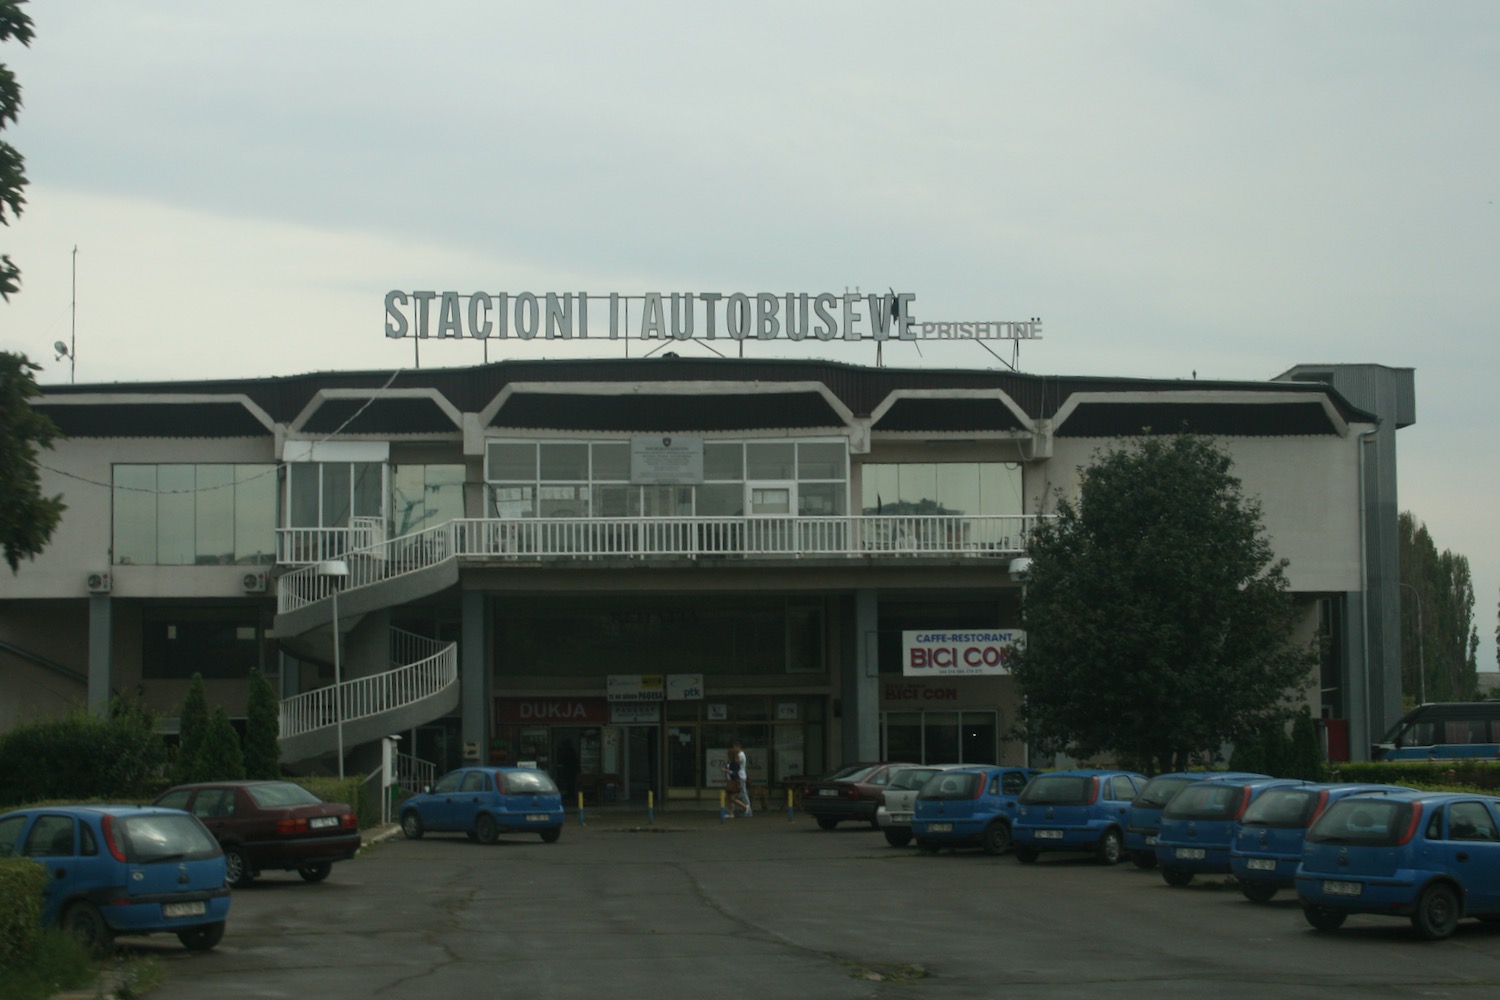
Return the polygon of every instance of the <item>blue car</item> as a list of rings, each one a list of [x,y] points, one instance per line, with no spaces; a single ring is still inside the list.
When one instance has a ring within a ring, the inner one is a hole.
[[[1394,786],[1376,784],[1345,783],[1271,788],[1259,796],[1246,809],[1237,826],[1230,848],[1230,865],[1243,896],[1254,902],[1268,902],[1279,890],[1293,888],[1307,828],[1332,804],[1350,795],[1377,795],[1409,790]]]
[[[1157,858],[1155,849],[1162,811],[1173,796],[1189,785],[1203,780],[1230,780],[1264,778],[1269,775],[1244,772],[1213,772],[1199,771],[1166,773],[1152,777],[1131,804],[1126,834],[1126,849],[1137,868],[1148,869],[1156,867]]]
[[[1461,916],[1500,919],[1500,798],[1472,794],[1407,791],[1378,796],[1357,795],[1345,798],[1328,808],[1307,831],[1295,883],[1307,922],[1322,932],[1338,929],[1352,912],[1408,917],[1419,936],[1435,941],[1452,935]]]
[[[1020,767],[980,767],[940,771],[929,778],[917,795],[912,821],[912,831],[919,849],[933,853],[944,847],[980,846],[989,855],[1001,855],[1011,847],[1011,829],[1019,796],[1038,771]]]
[[[1164,881],[1170,886],[1186,886],[1198,874],[1227,874],[1231,871],[1230,846],[1238,822],[1249,805],[1269,789],[1281,787],[1306,787],[1315,783],[1292,779],[1260,778],[1228,781],[1200,781],[1179,791],[1162,811],[1156,850]]]
[[[1130,804],[1148,782],[1145,776],[1135,772],[1083,769],[1044,773],[1034,779],[1021,794],[1012,831],[1015,857],[1023,863],[1034,863],[1042,851],[1092,852],[1102,864],[1113,865],[1122,859]]]
[[[400,807],[400,825],[407,839],[418,839],[428,832],[459,832],[482,843],[493,844],[502,833],[536,833],[548,844],[559,840],[565,817],[559,788],[545,772],[530,768],[508,767],[465,767],[448,773],[428,790],[407,800]]]
[[[120,805],[39,807],[0,814],[0,857],[28,857],[45,866],[49,876],[43,897],[42,924],[59,926],[83,942],[96,957],[109,953],[116,936],[174,933],[188,950],[208,950],[221,942],[231,901],[223,852],[208,830],[192,815],[177,809]]]

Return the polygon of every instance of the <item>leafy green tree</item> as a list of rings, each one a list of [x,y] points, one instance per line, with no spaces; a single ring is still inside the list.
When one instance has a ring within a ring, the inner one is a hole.
[[[41,492],[37,448],[49,448],[60,432],[48,417],[26,402],[39,394],[32,372],[39,368],[24,356],[0,351],[0,547],[13,573],[18,572],[20,560],[33,558],[45,548],[65,508],[60,494],[45,498]]]
[[[24,172],[24,158],[15,148],[0,140],[0,224],[9,225],[10,219],[21,214],[25,199],[22,193],[28,182]],[[26,0],[0,0],[0,43],[14,39],[28,46],[33,36],[32,19],[20,8]],[[12,71],[0,63],[0,130],[16,122],[21,106],[21,90]],[[7,299],[19,289],[19,270],[8,255],[0,255],[0,298]]]
[[[1041,524],[1030,537],[1031,568],[1022,611],[1028,642],[1010,668],[1027,699],[1031,727],[1043,750],[1062,750],[1082,759],[1105,753],[1154,771],[1184,770],[1196,759],[1211,763],[1225,743],[1240,743],[1290,718],[1290,699],[1305,684],[1315,660],[1312,649],[1292,642],[1297,612],[1287,588],[1284,560],[1277,561],[1264,534],[1259,503],[1244,496],[1228,455],[1200,436],[1147,436],[1100,453],[1083,473],[1077,502],[1058,496],[1056,519]]]
[[[244,764],[246,776],[253,779],[273,779],[281,777],[279,740],[280,704],[270,680],[260,670],[251,670],[244,749]]]
[[[1294,719],[1288,750],[1285,769],[1278,776],[1314,781],[1321,781],[1326,779],[1326,764],[1316,725],[1309,708],[1304,706]]]
[[[239,736],[231,723],[224,707],[220,704],[212,713],[202,751],[198,759],[199,774],[189,780],[202,781],[213,781],[241,779],[245,777],[244,758]]]
[[[1475,595],[1468,558],[1445,549],[1440,554],[1427,528],[1410,512],[1402,512],[1398,519],[1398,550],[1400,563],[1402,675],[1403,693],[1415,700],[1440,701],[1470,700],[1479,697],[1477,666],[1478,634],[1474,622]]]
[[[197,777],[203,772],[201,762],[208,735],[210,717],[202,674],[195,672],[179,712],[180,723],[178,751],[174,769],[176,783],[187,783],[205,779]]]

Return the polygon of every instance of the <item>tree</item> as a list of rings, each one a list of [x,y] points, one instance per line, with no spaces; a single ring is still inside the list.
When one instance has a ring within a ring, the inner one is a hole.
[[[48,498],[41,495],[37,447],[50,447],[59,432],[50,419],[26,402],[39,393],[32,374],[39,367],[24,356],[0,351],[0,546],[13,573],[18,572],[20,559],[31,558],[40,553],[50,539],[65,507],[59,494]]]
[[[1479,638],[1473,620],[1475,597],[1468,558],[1444,549],[1440,554],[1427,528],[1410,512],[1402,512],[1398,519],[1398,548],[1402,597],[1401,634],[1403,693],[1430,701],[1460,701],[1478,698],[1477,652]]]
[[[205,781],[239,780],[245,777],[244,759],[239,736],[233,727],[223,706],[219,705],[213,711],[202,750],[198,758],[199,774],[188,780]]]
[[[9,225],[8,208],[10,217],[19,217],[25,202],[22,192],[28,182],[24,172],[24,157],[10,144],[0,141],[0,224]],[[20,9],[25,0],[0,0],[0,43],[13,38],[28,46],[33,36],[31,17]],[[16,121],[21,105],[21,90],[12,71],[0,63],[0,130]],[[6,300],[19,289],[19,270],[8,255],[0,255],[0,297]]]
[[[244,764],[246,776],[253,779],[275,779],[281,777],[279,739],[280,705],[269,679],[259,669],[251,670],[244,747]]]
[[[1026,699],[1032,732],[1044,750],[1062,750],[1082,759],[1103,753],[1152,771],[1183,770],[1195,759],[1215,761],[1223,744],[1248,740],[1271,726],[1283,727],[1315,661],[1313,650],[1291,641],[1297,613],[1286,585],[1285,560],[1276,561],[1263,531],[1259,502],[1244,496],[1228,455],[1200,436],[1149,436],[1099,454],[1083,472],[1078,502],[1059,496],[1056,519],[1042,523],[1030,537],[1031,567],[1022,609],[1028,643],[1010,667]]]
[[[195,672],[179,712],[180,723],[178,751],[174,769],[176,783],[186,783],[202,780],[197,776],[202,772],[201,761],[207,740],[210,719],[203,679],[200,673]]]

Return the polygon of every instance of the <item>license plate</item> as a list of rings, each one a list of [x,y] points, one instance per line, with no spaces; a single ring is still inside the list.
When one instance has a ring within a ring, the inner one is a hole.
[[[913,813],[888,813],[889,821],[894,825],[911,825],[913,818]]]
[[[945,833],[952,832],[952,823],[930,823],[927,827],[928,833]]]
[[[1177,859],[1184,860],[1203,860],[1205,857],[1205,849],[1193,848],[1176,848],[1174,855]]]
[[[1145,842],[1147,846],[1155,846],[1159,840],[1156,835],[1147,835],[1145,838]]]
[[[1362,884],[1357,882],[1337,881],[1323,881],[1322,887],[1325,894],[1340,896],[1359,896],[1362,892]]]
[[[309,827],[312,829],[318,829],[332,827],[336,826],[339,821],[337,817],[331,816],[315,817],[309,820]]]
[[[200,916],[206,912],[205,902],[200,901],[195,902],[173,903],[164,904],[163,909],[164,917],[169,918]]]
[[[1063,838],[1063,831],[1059,830],[1038,830],[1035,835],[1037,839],[1060,840]]]
[[[1249,870],[1262,871],[1274,871],[1276,867],[1276,861],[1269,859],[1252,858],[1247,860],[1247,867]]]
[[[527,814],[526,819],[527,822],[547,822],[551,817],[546,814]]]
[[[839,792],[835,789],[820,789],[818,793],[820,796],[837,797]]]

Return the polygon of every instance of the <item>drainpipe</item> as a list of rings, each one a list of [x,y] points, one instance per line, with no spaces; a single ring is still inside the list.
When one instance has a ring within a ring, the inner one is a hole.
[[[1368,493],[1366,475],[1366,447],[1380,430],[1377,422],[1377,426],[1359,435],[1359,455],[1358,459],[1359,483],[1360,563],[1361,623],[1362,634],[1361,645],[1361,684],[1365,729],[1362,751],[1368,756],[1373,737],[1371,725],[1370,686],[1369,677],[1370,663],[1369,648],[1371,637],[1369,614],[1368,523]]]

